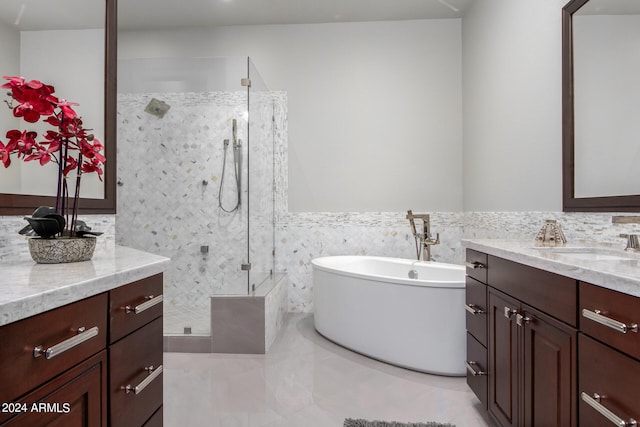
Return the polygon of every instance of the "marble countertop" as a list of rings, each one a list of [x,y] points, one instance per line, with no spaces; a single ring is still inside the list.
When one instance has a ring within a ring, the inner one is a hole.
[[[165,270],[170,260],[165,257],[111,244],[112,245],[97,245],[92,261],[64,264],[37,264],[26,254],[11,262],[0,263],[0,326],[71,303],[162,272]]]
[[[604,254],[624,257],[629,259],[577,259],[565,253],[555,252],[553,248],[535,248],[532,241],[494,239],[462,239],[462,245],[468,248],[523,264],[610,289],[640,297],[640,254],[624,252],[622,247],[613,247],[587,241],[571,243],[563,247],[561,251],[572,252],[580,252],[585,248],[592,248]]]

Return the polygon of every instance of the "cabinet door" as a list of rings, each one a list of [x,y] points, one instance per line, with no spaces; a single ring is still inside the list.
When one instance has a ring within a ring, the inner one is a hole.
[[[21,408],[23,412],[11,418],[5,419],[8,414],[4,411],[0,415],[0,426],[31,427],[97,427],[106,426],[107,422],[106,400],[107,370],[106,366],[107,360],[106,351],[102,351],[88,360],[80,364],[43,385],[16,402],[19,406],[14,406],[10,408]]]
[[[518,399],[518,356],[519,352],[518,343],[518,328],[515,321],[515,317],[520,308],[518,301],[490,288],[489,293],[489,347],[488,398],[489,412],[500,426],[518,426],[518,410],[519,406]]]
[[[517,315],[516,323],[522,326],[521,333],[523,344],[523,396],[524,426],[567,427],[576,425],[576,343],[577,331],[525,305],[523,313]]]

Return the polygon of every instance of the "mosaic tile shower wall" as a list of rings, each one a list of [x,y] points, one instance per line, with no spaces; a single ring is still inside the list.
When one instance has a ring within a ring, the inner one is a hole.
[[[187,307],[191,310],[208,309],[211,295],[246,294],[248,283],[246,273],[240,270],[241,264],[247,261],[247,203],[251,202],[251,247],[252,273],[269,272],[273,264],[273,184],[274,166],[272,117],[275,105],[286,102],[285,94],[250,94],[251,133],[247,136],[247,92],[236,92],[118,94],[118,193],[117,240],[120,244],[163,255],[172,258],[171,266],[165,274],[165,304],[171,307]],[[242,141],[241,199],[238,210],[228,213],[219,208],[219,201],[228,210],[232,210],[237,200],[232,143],[232,119],[237,120],[237,138]],[[144,109],[153,97],[172,106],[163,118],[145,113]],[[279,106],[276,111],[286,115],[286,107]],[[251,196],[247,194],[247,180],[251,184]],[[224,139],[231,141],[225,152]],[[249,137],[252,151],[247,151]],[[250,161],[250,173],[246,168]]]

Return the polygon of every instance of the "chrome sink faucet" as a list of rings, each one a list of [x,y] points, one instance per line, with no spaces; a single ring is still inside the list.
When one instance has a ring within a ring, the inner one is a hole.
[[[413,214],[412,210],[408,210],[406,218],[409,220],[412,233],[416,243],[416,251],[417,259],[420,260],[422,253],[422,259],[425,261],[431,261],[431,252],[430,247],[440,243],[439,237],[439,233],[436,233],[436,238],[434,239],[431,234],[430,227],[430,218],[429,214]],[[422,233],[418,232],[415,225],[415,219],[422,220],[423,224]]]

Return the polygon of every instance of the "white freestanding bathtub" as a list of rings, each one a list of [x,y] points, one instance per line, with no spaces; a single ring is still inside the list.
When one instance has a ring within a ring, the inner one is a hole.
[[[388,363],[419,371],[441,375],[462,376],[466,373],[465,361],[466,351],[465,316],[465,267],[457,265],[392,258],[361,256],[333,256],[313,259],[314,321],[316,330],[328,339],[357,352]]]

